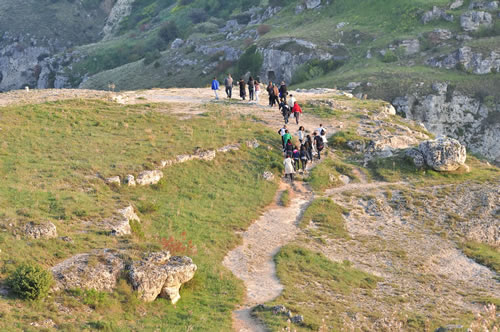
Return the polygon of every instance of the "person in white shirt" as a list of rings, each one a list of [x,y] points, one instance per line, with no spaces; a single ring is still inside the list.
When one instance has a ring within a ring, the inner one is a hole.
[[[289,104],[290,108],[294,108],[293,107],[296,101],[295,97],[292,95],[290,95],[290,97],[288,101],[288,106]]]
[[[317,134],[321,136],[324,134],[325,136],[326,134],[326,130],[321,123],[318,128],[316,130]]]
[[[299,141],[302,145],[305,141],[306,136],[305,132],[305,128],[302,126],[299,127],[298,136]]]

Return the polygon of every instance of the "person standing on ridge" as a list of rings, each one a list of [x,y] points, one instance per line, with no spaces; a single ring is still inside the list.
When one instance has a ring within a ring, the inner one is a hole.
[[[257,80],[255,80],[255,99],[257,103],[259,102],[260,86],[260,82]]]
[[[287,96],[288,94],[287,87],[284,81],[282,81],[279,90],[279,94],[280,100],[284,102],[285,104],[287,101]]]
[[[246,86],[245,82],[242,77],[239,82],[240,96],[244,101],[246,98]]]
[[[248,82],[247,81],[248,86],[249,96],[249,100],[252,101],[254,100],[254,91],[255,83],[252,76],[250,76]]]
[[[218,94],[219,87],[219,83],[216,77],[213,78],[215,79],[213,79],[211,87],[214,92],[215,96],[216,101],[217,100],[219,99]]]
[[[233,77],[232,79],[231,74],[228,74],[228,75],[225,80],[225,89],[227,96],[227,98],[231,99],[232,97]]]

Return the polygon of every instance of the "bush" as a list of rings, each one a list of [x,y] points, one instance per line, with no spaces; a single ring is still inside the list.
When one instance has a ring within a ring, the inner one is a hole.
[[[147,53],[146,54],[144,58],[144,64],[147,65],[148,65],[152,63],[156,60],[160,58],[161,58],[161,54],[159,50],[157,49]]]
[[[252,73],[254,76],[258,75],[262,67],[263,61],[263,56],[258,52],[256,44],[248,48],[240,58],[238,62],[236,67],[237,71],[236,79],[248,72]]]
[[[387,63],[389,63],[397,61],[398,59],[395,53],[391,50],[387,50],[383,56],[382,58],[382,62]]]
[[[14,293],[23,299],[34,300],[40,299],[47,296],[53,281],[52,274],[36,264],[22,264],[8,277],[7,284]]]
[[[292,80],[292,84],[296,84],[311,80],[322,76],[337,69],[338,68],[343,65],[343,61],[336,61],[332,59],[330,60],[312,60],[301,66],[297,69],[293,76]]]
[[[266,24],[262,24],[258,26],[257,31],[260,36],[264,35],[270,32],[271,30],[271,26]]]
[[[160,38],[167,43],[171,42],[172,41],[179,36],[179,31],[177,26],[174,21],[170,21],[166,23],[160,28],[160,29],[158,33]]]

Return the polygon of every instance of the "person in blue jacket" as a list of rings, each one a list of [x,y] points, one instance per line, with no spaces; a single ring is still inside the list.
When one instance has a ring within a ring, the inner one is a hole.
[[[219,99],[218,94],[219,87],[219,83],[216,77],[215,76],[212,82],[212,87],[211,85],[213,92],[214,90],[215,98],[217,100]]]

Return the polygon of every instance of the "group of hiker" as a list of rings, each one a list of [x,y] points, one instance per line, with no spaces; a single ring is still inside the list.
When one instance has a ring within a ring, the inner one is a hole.
[[[294,144],[292,136],[285,123],[285,125],[277,131],[281,137],[283,152],[285,157],[284,161],[285,171],[285,177],[289,177],[292,182],[295,173],[300,172],[306,172],[306,167],[309,162],[313,162],[313,157],[316,156],[320,161],[321,157],[321,153],[327,143],[326,130],[322,124],[311,135],[307,134],[304,127],[300,125],[297,135],[299,144]]]
[[[299,145],[293,143],[292,136],[287,126],[290,117],[292,113],[298,126],[302,110],[294,96],[288,93],[288,88],[283,80],[279,86],[270,81],[266,89],[269,96],[269,106],[273,107],[277,105],[283,117],[285,125],[277,131],[281,137],[281,141],[284,155],[285,177],[289,177],[292,182],[295,173],[300,172],[306,172],[306,167],[309,162],[313,162],[313,157],[321,158],[321,152],[324,148],[327,142],[326,131],[322,124],[311,135],[307,134],[304,127],[300,126],[297,133]],[[258,102],[261,89],[260,79],[254,79],[251,75],[247,82],[242,78],[236,83],[239,88],[240,96],[241,100],[246,100],[248,87],[248,94],[249,100]],[[232,98],[233,87],[235,83],[231,75],[229,73],[224,81],[225,91],[228,98]],[[221,86],[215,76],[212,82],[212,89],[215,94],[215,99],[219,99],[218,92]]]

